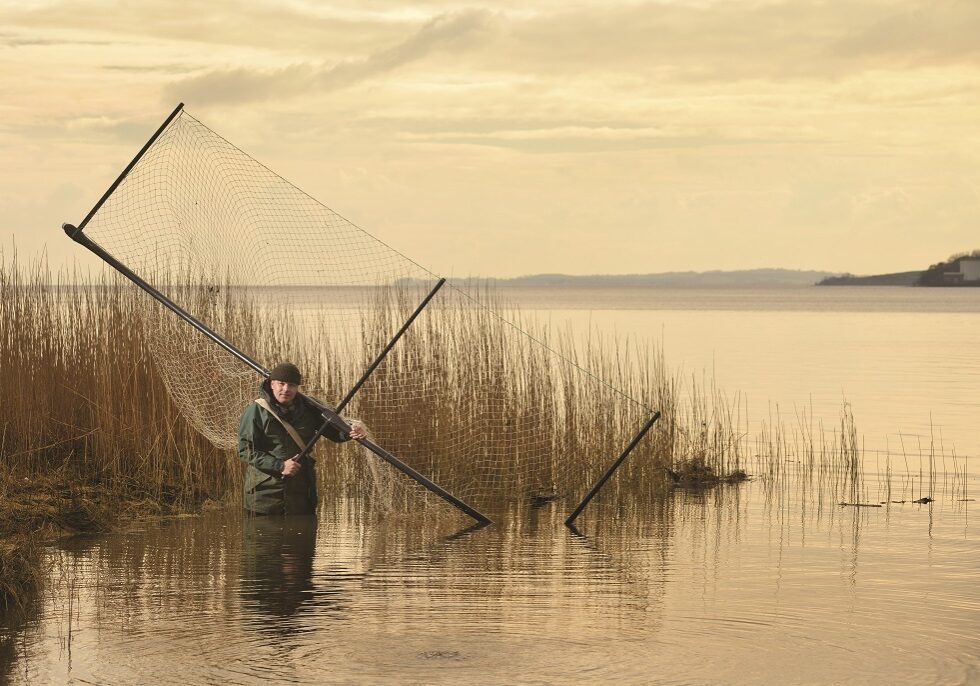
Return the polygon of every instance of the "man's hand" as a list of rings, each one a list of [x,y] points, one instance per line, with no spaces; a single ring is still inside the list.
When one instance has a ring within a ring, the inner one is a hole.
[[[282,477],[288,477],[293,476],[301,471],[301,464],[294,458],[289,459],[284,462],[283,466]]]
[[[367,437],[367,433],[365,428],[363,424],[359,422],[355,421],[351,423],[350,438],[355,440],[362,439]]]

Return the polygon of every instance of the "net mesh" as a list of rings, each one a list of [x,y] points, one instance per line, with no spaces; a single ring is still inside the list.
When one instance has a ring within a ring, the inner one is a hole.
[[[439,278],[278,176],[182,110],[170,123],[85,226],[84,234],[209,328],[268,369],[281,360],[295,361],[305,373],[304,392],[331,406],[344,396],[436,284]],[[651,413],[647,406],[631,397],[638,389],[621,388],[630,381],[602,359],[581,361],[549,339],[547,330],[533,331],[488,290],[443,286],[343,412],[364,422],[379,445],[474,507],[492,510],[511,499],[579,498],[619,453]],[[218,448],[233,449],[241,410],[255,397],[260,375],[147,296],[142,319],[158,369],[185,417]],[[376,496],[393,508],[405,480],[392,478],[392,469],[370,457],[357,473],[372,476]]]

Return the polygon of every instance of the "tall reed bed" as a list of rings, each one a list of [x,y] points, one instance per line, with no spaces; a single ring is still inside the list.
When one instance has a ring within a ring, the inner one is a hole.
[[[440,300],[422,316],[360,393],[354,409],[385,445],[401,458],[478,507],[491,509],[507,501],[554,496],[574,504],[621,452],[655,409],[662,415],[603,493],[647,497],[663,492],[666,472],[697,472],[702,485],[714,485],[749,470],[775,481],[780,477],[784,459],[797,454],[836,456],[839,448],[814,442],[815,436],[788,434],[781,420],[768,423],[761,437],[750,432],[747,402],[738,394],[728,398],[707,379],[684,379],[672,372],[656,346],[593,332],[584,340],[567,331],[556,333],[517,312],[497,294],[483,292],[477,298],[484,306],[463,298]],[[394,324],[403,320],[415,301],[394,292],[381,292],[365,318],[364,350],[380,350]],[[838,475],[840,465],[834,461],[827,469]],[[411,507],[413,495],[401,500]]]
[[[453,292],[433,302],[363,387],[351,411],[365,421],[379,441],[400,458],[477,507],[495,509],[507,501],[547,497],[580,497],[629,441],[653,411],[628,395],[621,385],[629,379],[615,360],[593,372],[571,361],[579,355],[545,329],[526,320],[515,323],[501,316],[505,306],[490,293],[482,292],[474,300]],[[395,291],[379,291],[364,320],[363,351],[379,351],[396,323],[403,321],[417,300]],[[638,451],[644,455],[634,463],[646,473],[663,468],[663,436],[655,431]]]
[[[853,426],[842,426],[839,442],[817,444],[813,431],[787,431],[778,416],[757,436],[750,435],[746,406],[741,396],[725,397],[706,380],[685,380],[670,372],[658,348],[596,334],[584,342],[535,324],[486,291],[475,301],[453,294],[431,304],[361,390],[346,413],[363,419],[383,446],[458,495],[490,508],[506,500],[556,496],[574,500],[582,495],[656,409],[662,417],[607,489],[644,496],[662,490],[665,471],[695,461],[719,476],[755,467],[756,473],[777,482],[789,456],[798,456],[825,478],[856,479],[858,454]],[[51,273],[42,260],[25,267],[12,258],[0,266],[0,372],[13,392],[2,416],[0,451],[6,484],[59,472],[72,483],[94,484],[110,498],[140,499],[182,507],[205,501],[235,499],[242,470],[234,452],[236,415],[253,395],[256,376],[230,374],[226,384],[216,382],[224,354],[133,287],[101,274]],[[313,392],[335,401],[363,371],[418,300],[401,289],[378,289],[364,302],[356,346],[328,345],[330,338],[289,324],[289,313],[262,308],[233,288],[201,288],[199,305],[235,342],[264,360],[294,359],[305,369]],[[369,483],[390,490],[389,468],[349,452],[329,453],[319,469],[326,491],[346,486],[356,491]],[[179,389],[206,386],[210,396],[181,395]],[[207,353],[196,366],[190,361],[203,350]]]
[[[139,314],[145,296],[107,276],[61,272],[53,277],[42,260],[25,267],[14,258],[0,264],[0,373],[7,390],[0,432],[1,471],[7,483],[48,478],[59,473],[67,484],[97,484],[105,494],[178,505],[224,496],[233,478],[227,462],[183,420],[152,365]]]

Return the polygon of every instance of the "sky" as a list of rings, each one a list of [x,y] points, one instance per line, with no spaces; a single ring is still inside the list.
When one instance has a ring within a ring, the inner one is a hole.
[[[44,254],[52,266],[86,264],[84,252],[62,234],[62,222],[78,223],[176,105],[329,207],[425,267],[444,276],[514,276],[537,273],[618,274],[783,267],[869,274],[917,269],[980,246],[980,2],[973,0],[503,0],[491,4],[449,0],[217,0],[198,3],[0,0],[0,250],[25,258]]]

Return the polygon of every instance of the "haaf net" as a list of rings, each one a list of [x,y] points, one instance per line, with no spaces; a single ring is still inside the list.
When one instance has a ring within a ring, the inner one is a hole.
[[[310,197],[181,110],[167,125],[83,227],[84,233],[160,292],[253,359],[269,367],[282,360],[296,361],[306,375],[305,393],[331,405],[344,396],[438,281],[435,275]],[[542,332],[527,333],[488,292],[446,285],[440,290],[354,397],[343,414],[363,420],[379,445],[474,507],[497,510],[510,499],[564,497],[569,504],[579,498],[623,448],[651,411],[615,386],[630,380],[613,366],[597,375],[555,350]],[[234,448],[240,412],[254,397],[261,378],[254,370],[147,297],[143,320],[155,363],[183,415],[219,449]],[[398,499],[387,476],[393,471],[373,458],[366,460],[383,500],[389,505]],[[403,488],[404,503],[419,499]]]

